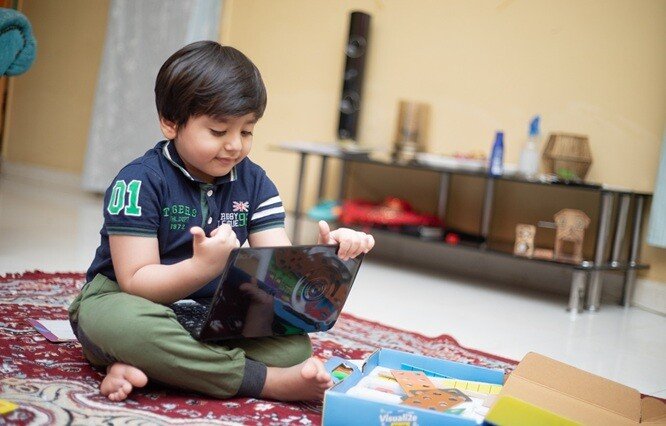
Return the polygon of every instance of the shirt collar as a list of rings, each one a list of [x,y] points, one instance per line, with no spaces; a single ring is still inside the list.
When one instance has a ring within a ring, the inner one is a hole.
[[[170,141],[166,141],[163,146],[162,153],[167,160],[175,167],[181,171],[189,180],[201,184],[208,185],[208,183],[201,181],[190,174],[186,169],[184,163],[178,154],[174,144]],[[237,178],[237,173],[236,166],[234,166],[229,173],[221,177],[216,177],[212,184],[213,185],[219,185],[235,181]]]

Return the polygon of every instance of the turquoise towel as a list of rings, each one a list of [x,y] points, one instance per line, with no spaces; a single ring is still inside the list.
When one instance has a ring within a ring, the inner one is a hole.
[[[29,69],[35,59],[36,49],[36,44],[29,21],[24,15],[17,11],[12,9],[0,8],[0,75],[14,76],[23,73]]]
[[[654,191],[654,196],[652,202],[648,235],[647,241],[650,245],[663,248],[666,248],[666,132],[665,130],[661,150],[661,159]]]

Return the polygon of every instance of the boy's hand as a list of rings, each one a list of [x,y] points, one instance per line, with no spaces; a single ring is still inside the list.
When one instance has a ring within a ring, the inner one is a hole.
[[[193,259],[205,267],[215,268],[217,271],[221,271],[224,267],[228,258],[230,251],[240,245],[235,233],[229,224],[223,224],[212,231],[210,237],[206,237],[205,233],[201,227],[191,227],[190,232],[193,236]]]
[[[375,243],[374,238],[370,235],[362,232],[358,232],[347,228],[340,228],[331,232],[328,223],[322,220],[318,222],[319,228],[319,233],[318,244],[339,244],[338,255],[340,259],[345,260],[356,257],[360,254],[369,252],[373,247]]]

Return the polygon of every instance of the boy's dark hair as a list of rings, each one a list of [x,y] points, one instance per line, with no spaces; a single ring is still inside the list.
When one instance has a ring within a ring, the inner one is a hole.
[[[258,69],[243,53],[229,46],[223,46],[213,41],[198,41],[190,44],[182,48],[168,58],[158,73],[155,86],[156,104],[159,116],[180,126],[184,125],[190,117],[208,115],[218,119],[231,116],[241,116],[253,112],[257,120],[263,115],[267,100],[266,90]]]

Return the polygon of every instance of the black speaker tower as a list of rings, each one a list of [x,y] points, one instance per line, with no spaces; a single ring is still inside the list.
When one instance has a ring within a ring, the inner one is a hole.
[[[348,41],[345,49],[346,59],[338,128],[338,138],[344,140],[357,140],[357,131],[359,116],[365,64],[367,55],[370,15],[360,12],[352,12],[350,18]]]

